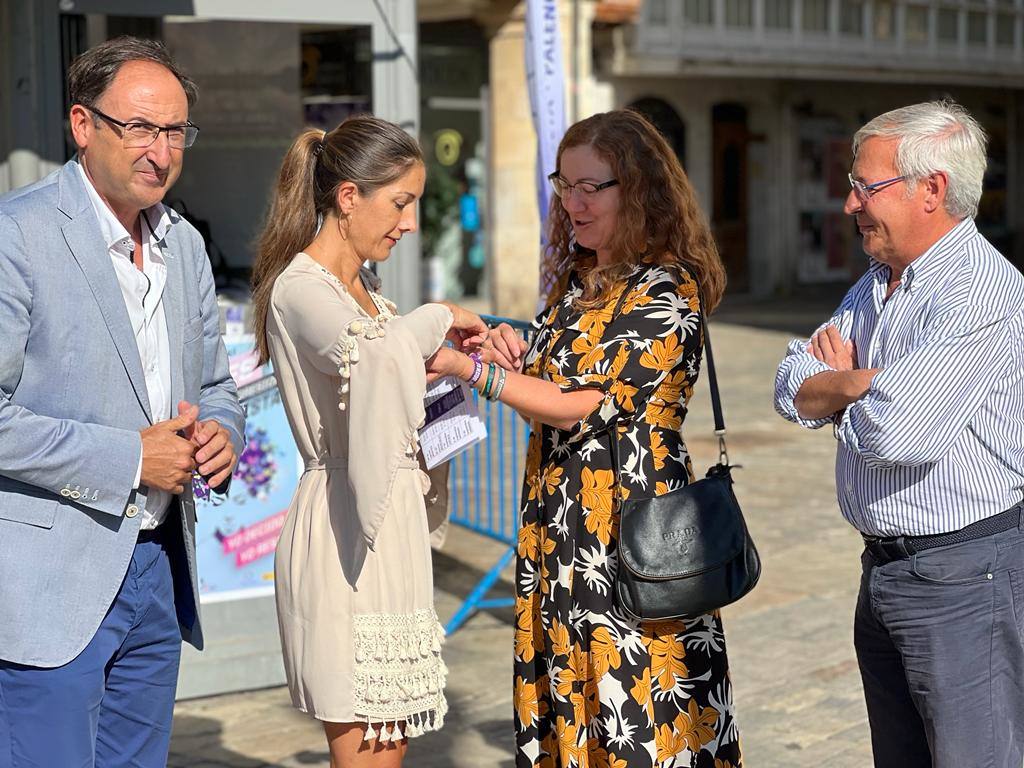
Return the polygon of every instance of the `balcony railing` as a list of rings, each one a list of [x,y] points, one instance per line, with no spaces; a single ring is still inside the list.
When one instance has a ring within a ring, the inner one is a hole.
[[[912,70],[951,73],[1019,76],[1024,71],[1023,0],[991,0],[914,2],[898,0],[646,0],[635,28],[633,57],[670,56],[696,60],[754,64],[763,63],[839,67],[854,71]]]

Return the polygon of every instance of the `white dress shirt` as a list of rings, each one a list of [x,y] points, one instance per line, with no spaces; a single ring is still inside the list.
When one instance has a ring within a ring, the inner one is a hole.
[[[143,255],[141,272],[133,263],[134,243],[132,237],[99,195],[80,164],[79,169],[96,213],[102,237],[106,243],[134,333],[143,370],[153,423],[171,418],[170,387],[170,360],[169,341],[163,301],[167,272],[160,245],[169,225],[169,216],[161,202],[140,213]],[[142,516],[141,529],[153,529],[165,520],[171,499],[171,493],[153,488],[146,488],[146,504]],[[142,464],[141,452],[134,487],[140,488]]]
[[[879,368],[866,395],[846,408],[834,425],[837,442],[836,481],[839,504],[846,519],[861,532],[878,536],[923,535],[952,532],[1020,503],[1024,486],[1024,278],[978,231],[973,221],[966,218],[905,269],[900,284],[886,301],[891,269],[876,261],[846,296],[831,321],[844,339],[855,341],[858,368]],[[834,423],[832,419],[802,419],[793,399],[807,378],[831,369],[807,351],[807,339],[793,340],[776,376],[775,407],[783,417],[812,429]]]

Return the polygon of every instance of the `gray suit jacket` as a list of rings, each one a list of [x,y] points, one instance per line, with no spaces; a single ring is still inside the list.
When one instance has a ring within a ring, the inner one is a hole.
[[[40,182],[0,198],[0,660],[49,668],[69,662],[87,646],[117,593],[130,562],[145,504],[145,489],[132,490],[141,448],[140,431],[152,423],[144,375],[124,300],[85,185],[72,161]],[[172,408],[182,399],[200,404],[200,419],[216,419],[229,430],[237,451],[243,448],[244,419],[221,340],[212,274],[200,235],[175,212],[162,245],[168,271],[164,302],[170,347]],[[195,501],[190,489],[178,497],[193,598],[198,609],[195,557]],[[197,611],[181,613],[183,638],[201,649],[202,634]]]

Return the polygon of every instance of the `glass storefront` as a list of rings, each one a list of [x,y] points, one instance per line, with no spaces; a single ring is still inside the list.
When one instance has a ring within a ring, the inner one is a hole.
[[[187,15],[195,6],[176,0],[149,0],[144,5],[117,0],[64,0],[59,4],[14,0],[0,17],[0,74],[20,86],[0,95],[0,193],[35,181],[66,162],[75,152],[67,140],[66,72],[74,58],[95,44],[126,34],[162,40],[185,71],[197,82],[200,97],[189,117],[202,131],[185,156],[182,176],[164,201],[191,221],[204,238],[216,280],[234,378],[249,415],[247,444],[228,497],[212,497],[198,484],[197,554],[207,651],[184,648],[178,696],[188,697],[277,684],[284,680],[272,597],[274,544],[301,468],[268,367],[253,365],[251,336],[245,336],[249,278],[255,243],[283,154],[305,124],[329,130],[352,113],[372,112],[419,136],[419,80],[416,68],[416,17],[414,0],[381,3],[376,0],[293,0],[286,4],[254,4],[241,19],[235,0],[206,0],[201,18]],[[379,269],[389,295],[403,309],[421,302],[419,238],[408,236]]]
[[[421,208],[424,254],[424,293],[428,298],[460,300],[487,297],[487,130],[488,46],[482,30],[470,21],[420,24],[421,142],[427,157],[428,176],[424,200]]]

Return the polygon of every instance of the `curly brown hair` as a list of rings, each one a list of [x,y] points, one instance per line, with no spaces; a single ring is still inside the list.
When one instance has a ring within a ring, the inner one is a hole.
[[[549,242],[542,261],[542,285],[549,287],[547,299],[550,304],[563,294],[572,269],[579,271],[585,291],[577,304],[581,310],[604,304],[615,285],[625,279],[637,264],[654,262],[686,269],[699,281],[704,312],[709,313],[718,305],[725,288],[726,274],[706,217],[701,210],[689,180],[668,142],[646,118],[631,109],[596,114],[571,126],[560,143],[557,154],[559,166],[565,149],[589,145],[611,168],[621,190],[617,226],[611,247],[614,257],[610,265],[596,265],[595,253],[574,243],[571,219],[558,197],[552,197],[549,215]]]

